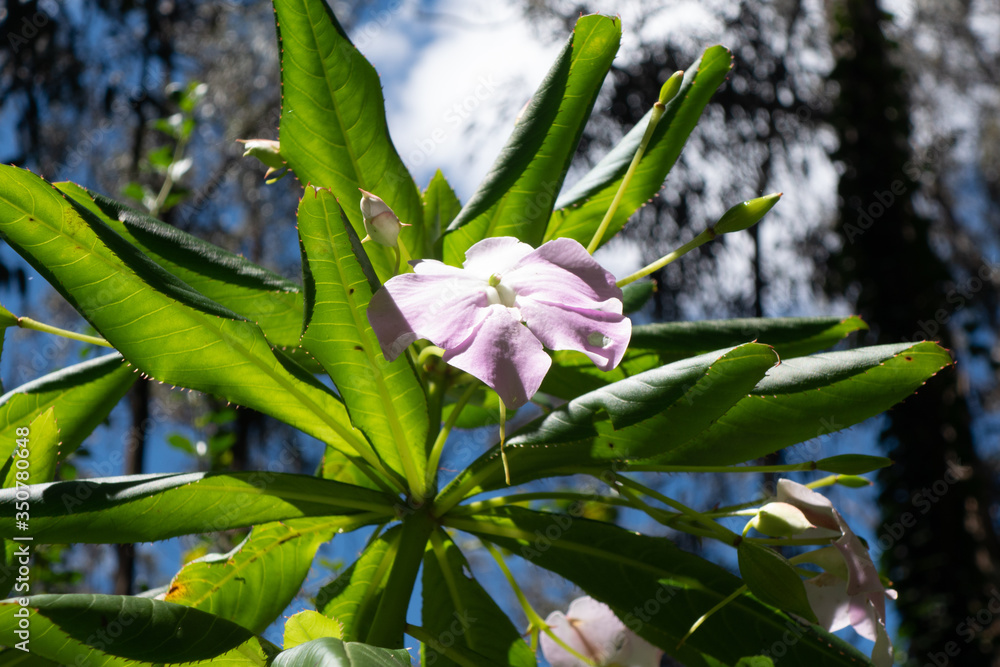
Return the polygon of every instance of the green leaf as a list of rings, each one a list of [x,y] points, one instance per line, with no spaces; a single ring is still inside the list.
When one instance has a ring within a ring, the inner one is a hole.
[[[115,353],[65,368],[18,387],[0,398],[0,456],[8,457],[13,449],[17,427],[25,427],[37,416],[54,407],[58,411],[62,459],[76,450],[87,436],[104,420],[133,383],[136,376],[119,354]]]
[[[30,424],[27,435],[17,438],[14,452],[0,471],[0,475],[3,479],[2,489],[17,489],[17,483],[25,484],[49,482],[54,478],[59,451],[59,430],[57,426],[53,407],[49,407],[46,411],[37,416]],[[14,585],[17,573],[14,557],[15,553],[26,542],[0,539],[0,554],[4,558],[0,564],[0,595],[6,596]],[[19,531],[18,537],[27,536],[31,533]],[[14,515],[15,520],[26,518],[19,513]],[[30,517],[30,509],[23,513]],[[25,522],[30,526],[30,518]],[[28,509],[22,506],[21,510]]]
[[[338,622],[313,610],[304,610],[289,617],[284,629],[284,648],[287,650],[316,639],[330,637],[341,639],[341,628]]]
[[[808,355],[831,347],[852,332],[869,328],[859,317],[851,316],[846,318],[835,317],[781,318],[743,318],[643,325],[634,327],[629,349],[656,351],[663,363],[751,341],[772,345],[782,360]]]
[[[18,317],[2,306],[0,304],[0,330],[19,325],[18,324]]]
[[[279,650],[267,641],[254,636],[244,628],[196,609],[141,597],[81,594],[77,595],[38,595],[27,598],[28,606],[22,607],[17,600],[0,601],[0,644],[15,646],[22,640],[17,634],[18,622],[17,611],[28,609],[29,638],[27,646],[32,654],[64,664],[119,665],[186,664],[209,660],[215,665],[264,667]]]
[[[254,526],[248,536],[229,553],[206,555],[187,564],[175,575],[165,596],[165,601],[197,608],[238,624],[254,633],[262,633],[285,609],[299,591],[319,546],[332,538],[337,530],[351,524],[350,516],[318,519],[298,519],[285,522],[273,522]],[[267,595],[255,595],[264,591]]]
[[[435,246],[436,242],[458,214],[461,209],[461,203],[449,184],[440,170],[437,170],[422,195],[423,204],[425,235],[425,246],[423,256],[428,258],[438,256]]]
[[[298,346],[303,323],[303,294],[300,286],[245,259],[102,195],[92,192],[73,183],[64,182],[55,184],[63,193],[92,212],[103,222],[163,268],[203,295],[258,324],[273,346],[294,348]]]
[[[422,616],[424,629],[436,639],[437,646],[432,642],[422,644],[422,663],[450,667],[457,664],[444,655],[444,650],[464,650],[463,655],[469,656],[475,665],[493,665],[517,667],[534,667],[536,662],[534,654],[522,638],[519,631],[472,575],[469,564],[457,545],[443,531],[432,536],[431,547],[425,552],[423,574],[423,599]]]
[[[732,66],[732,55],[725,47],[715,46],[706,50],[700,59],[686,70],[679,93],[668,103],[604,237],[605,241],[613,237],[632,214],[658,193],[710,98],[725,79]],[[558,199],[545,231],[544,241],[566,236],[573,238],[585,245],[589,243],[611,203],[642,139],[650,118],[651,110],[632,129],[593,169]]]
[[[395,526],[369,543],[359,558],[333,581],[322,588],[317,595],[316,606],[321,613],[339,622],[342,629],[341,637],[348,641],[364,640],[367,636],[377,608],[386,587],[399,544],[401,527]]]
[[[447,264],[460,265],[469,246],[487,237],[513,236],[533,246],[540,245],[557,194],[560,190],[595,100],[620,44],[621,28],[619,19],[597,15],[580,17],[571,37],[534,95],[486,178],[449,226],[444,241],[444,259]]]
[[[914,345],[904,343],[869,347],[785,360],[771,371],[748,395],[711,426],[682,444],[674,442],[667,447],[668,452],[656,459],[658,463],[698,465],[726,465],[754,459],[785,447],[846,428],[884,411],[911,394],[941,370],[953,363],[949,353],[935,343],[923,342]]]
[[[356,233],[363,235],[359,187],[383,199],[403,222],[413,225],[403,229],[400,237],[407,248],[422,249],[424,244],[423,216],[419,191],[392,143],[387,128],[381,84],[378,74],[352,43],[324,0],[274,0],[281,55],[282,103],[280,130],[280,153],[303,184],[329,188],[344,206]],[[392,253],[389,248],[377,247],[369,251],[377,273],[385,279],[392,275]]]
[[[654,457],[667,450],[672,439],[685,441],[705,429],[745,396],[777,361],[773,349],[763,344],[749,343],[730,350],[723,350],[677,362],[634,376],[583,395],[519,431],[508,441],[507,448],[511,480],[517,484],[542,477],[590,470],[596,472],[606,469],[611,463]],[[447,507],[460,498],[505,485],[504,473],[498,447],[494,447],[456,477],[442,493],[437,505]]]
[[[651,280],[642,280],[627,284],[622,288],[623,296],[623,313],[628,314],[633,313],[639,310],[646,304],[653,294],[655,290],[655,283]]]
[[[859,318],[853,316],[848,318],[832,317],[798,318],[751,318],[664,323],[634,326],[629,347],[620,367],[604,374],[586,356],[577,352],[554,352],[554,363],[540,390],[567,400],[634,374],[689,357],[753,341],[771,345],[782,360],[807,355],[833,346],[850,333],[868,326]]]
[[[815,623],[817,619],[811,607],[801,578],[791,564],[775,551],[744,539],[737,548],[740,573],[749,589],[756,597],[766,603],[786,611],[795,613]]]
[[[893,465],[893,461],[886,457],[856,454],[846,454],[825,458],[817,462],[817,470],[848,475],[860,475]]]
[[[370,490],[304,475],[262,472],[153,474],[92,480],[58,482],[27,487],[31,512],[31,533],[35,543],[123,543],[153,541],[185,534],[225,530],[267,522],[319,516],[353,515],[361,525],[394,515],[394,499]],[[7,537],[18,534],[14,525],[14,490],[0,490],[0,536]]]
[[[782,613],[744,594],[714,613],[679,649],[677,644],[697,619],[739,588],[742,582],[719,566],[677,548],[667,539],[637,534],[617,526],[561,514],[551,514],[511,507],[469,517],[444,517],[445,526],[469,532],[508,549],[536,565],[552,571],[572,581],[591,596],[609,605],[627,626],[686,664],[706,664],[701,653],[728,665],[778,643],[787,648],[786,664],[819,667],[870,664],[856,649],[818,628],[801,625]]]
[[[336,638],[329,637],[314,640],[278,654],[272,663],[273,667],[410,667],[410,656],[405,649],[392,650],[353,642],[344,642]]]
[[[203,391],[274,416],[325,442],[364,459],[371,467],[384,472],[384,467],[360,432],[352,428],[341,401],[328,389],[278,350],[272,349],[259,327],[198,293],[162,269],[94,216],[89,210],[62,196],[55,188],[29,172],[6,166],[0,168],[0,235],[31,264],[131,363],[156,380]]]
[[[300,202],[298,217],[306,288],[306,327],[301,343],[326,369],[344,401],[352,423],[364,432],[386,465],[407,477],[412,491],[419,494],[423,489],[426,464],[426,442],[429,429],[426,398],[407,355],[401,355],[392,363],[385,359],[367,316],[367,307],[378,285],[361,244],[333,195],[324,189],[307,193]]]

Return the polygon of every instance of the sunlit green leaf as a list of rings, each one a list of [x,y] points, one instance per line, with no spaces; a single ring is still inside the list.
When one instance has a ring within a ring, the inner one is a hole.
[[[458,265],[463,262],[465,250],[483,238],[495,236],[513,236],[536,247],[541,243],[557,195],[562,185],[598,93],[619,47],[621,35],[620,19],[590,14],[580,18],[571,37],[532,98],[486,178],[449,226],[444,241],[444,259],[447,264]]]

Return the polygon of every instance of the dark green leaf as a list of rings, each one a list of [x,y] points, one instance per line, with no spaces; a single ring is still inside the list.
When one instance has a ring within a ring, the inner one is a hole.
[[[31,531],[35,543],[106,543],[154,541],[185,534],[216,531],[296,518],[341,515],[357,515],[360,522],[374,522],[382,515],[393,516],[393,498],[370,490],[304,475],[262,472],[234,472],[228,473],[154,474],[93,480],[58,482],[27,487],[31,512]],[[14,490],[0,490],[0,537],[18,535],[14,523]]]
[[[87,436],[104,420],[135,380],[135,373],[123,361],[121,355],[115,353],[65,368],[18,387],[0,398],[0,456],[8,457],[14,446],[16,429],[28,425],[32,419],[54,406],[58,412],[62,459],[75,451]]]
[[[28,598],[30,642],[27,646],[33,655],[70,665],[82,664],[117,665],[185,664],[209,660],[224,667],[265,666],[278,649],[239,626],[196,609],[141,597],[79,594],[75,595],[39,595]],[[22,607],[17,600],[0,601],[0,644],[15,646],[21,639],[17,636],[18,620],[15,615]]]
[[[710,47],[686,72],[678,94],[668,103],[607,231],[603,238],[605,242],[614,236],[632,214],[658,193],[708,101],[724,80],[732,66],[732,55],[723,46]],[[651,115],[648,111],[643,119],[586,175],[558,199],[546,230],[544,240],[565,237],[573,238],[585,245],[589,243],[611,203],[645,133]]]
[[[786,611],[795,613],[815,623],[817,619],[810,605],[802,579],[791,564],[775,551],[744,539],[737,548],[740,573],[749,589],[756,597],[766,603]]]
[[[845,454],[822,459],[817,462],[817,470],[848,475],[860,475],[892,465],[892,460],[886,457],[856,454]]]
[[[815,627],[804,626],[744,593],[715,613],[678,649],[678,644],[696,620],[739,588],[743,582],[717,565],[675,547],[668,539],[641,535],[613,525],[560,514],[551,514],[510,507],[471,517],[445,517],[445,525],[472,533],[502,546],[534,564],[550,570],[577,584],[589,595],[609,605],[628,627],[687,664],[706,664],[703,654],[730,666],[744,656],[756,655],[778,643],[788,652],[781,658],[790,665],[809,665],[813,667],[866,665],[870,663],[856,649]]]
[[[749,343],[738,347],[680,361],[634,376],[583,395],[521,430],[508,441],[507,449],[512,482],[518,484],[544,476],[606,469],[611,463],[650,458],[667,451],[673,440],[683,442],[707,428],[745,396],[778,360],[773,350],[765,345]],[[443,492],[438,504],[445,507],[461,497],[502,486],[505,482],[499,449],[495,447],[462,472]]]
[[[655,283],[650,280],[643,280],[630,283],[622,288],[623,296],[623,313],[628,314],[633,313],[639,310],[646,304],[653,294],[655,290]]]
[[[904,343],[870,347],[785,360],[769,372],[751,393],[726,413],[724,417],[680,446],[670,446],[669,452],[657,458],[660,463],[696,465],[723,465],[747,461],[788,446],[837,431],[879,414],[910,395],[939,371],[953,363],[947,351],[934,343],[924,342],[914,345]]]
[[[373,468],[386,472],[368,442],[351,426],[342,402],[327,388],[269,343],[259,327],[195,291],[157,265],[99,220],[91,211],[62,196],[60,192],[32,173],[4,165],[0,199],[0,235],[30,263],[134,365],[157,380],[203,391],[274,416],[350,454],[364,459]]]
[[[456,544],[440,531],[432,539],[430,548],[425,552],[423,574],[423,604],[422,611],[423,627],[438,643],[426,642],[422,645],[422,663],[450,667],[457,664],[444,655],[444,649],[465,649],[465,654],[473,656],[475,665],[493,665],[519,667],[533,667],[536,663],[535,656],[507,616],[472,576],[469,564]]]
[[[460,265],[468,247],[487,237],[513,236],[533,246],[540,245],[555,201],[598,93],[620,44],[621,28],[619,19],[597,15],[580,17],[570,39],[532,98],[486,178],[452,222],[444,239],[444,259],[447,264]]]
[[[102,195],[92,192],[73,183],[56,183],[62,192],[89,210],[121,236],[134,245],[156,263],[203,295],[258,324],[273,346],[294,348],[298,346],[303,324],[303,298],[301,287],[245,259]]]

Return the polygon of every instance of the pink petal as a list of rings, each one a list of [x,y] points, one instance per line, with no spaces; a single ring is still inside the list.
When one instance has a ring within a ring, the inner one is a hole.
[[[850,613],[851,601],[846,592],[846,581],[825,572],[804,582],[806,592],[811,608],[816,615],[820,626],[832,632],[839,630],[851,624],[851,617]]]
[[[589,652],[581,652],[593,658],[598,664],[603,665],[618,661],[619,654],[628,642],[628,630],[608,606],[588,596],[575,599],[570,605],[566,615],[579,633]]]
[[[471,247],[466,251],[466,258],[463,265],[466,270],[483,279],[487,279],[494,274],[504,275],[508,271],[523,258],[536,251],[528,244],[524,243],[513,237],[493,237],[482,240]]]
[[[368,308],[368,317],[386,358],[392,362],[409,344],[422,337],[445,349],[461,344],[486,315],[487,296],[484,283],[460,269],[431,260],[414,263],[415,273],[398,275],[390,279],[373,296]]]
[[[588,652],[588,647],[583,638],[567,617],[560,611],[554,611],[544,620],[553,633],[574,650],[593,660],[593,655]],[[557,643],[548,634],[543,632],[540,637],[540,641],[543,654],[552,667],[578,667],[584,663]]]
[[[891,667],[894,661],[894,653],[893,646],[884,625],[878,624],[876,628],[877,634],[874,647],[871,655],[871,659],[875,667]]]
[[[498,304],[480,310],[486,315],[470,333],[465,329],[467,338],[459,344],[448,348],[443,357],[444,361],[476,377],[495,390],[503,400],[507,407],[516,409],[528,401],[538,389],[551,364],[551,359],[544,351],[541,343],[514,315],[510,309]]]
[[[777,499],[798,507],[814,525],[833,530],[839,530],[841,526],[835,515],[835,511],[831,502],[824,496],[805,486],[787,479],[779,479],[777,487]]]
[[[848,582],[847,591],[849,595],[855,595],[861,593],[882,593],[884,588],[868,550],[860,540],[851,530],[837,512],[836,514],[844,534],[833,544],[842,555],[847,565],[848,573]]]
[[[620,314],[595,310],[571,308],[544,302],[531,297],[522,298],[519,294],[517,304],[529,329],[548,348],[554,350],[575,350],[585,353],[602,371],[608,371],[618,365],[627,349],[631,333],[631,321]]]
[[[527,296],[537,301],[559,304],[567,307],[589,309],[622,314],[622,292],[615,284],[615,277],[599,265],[577,241],[566,238],[561,238],[545,243],[533,252],[523,257],[513,268],[502,275],[503,282],[510,286],[519,296]]]

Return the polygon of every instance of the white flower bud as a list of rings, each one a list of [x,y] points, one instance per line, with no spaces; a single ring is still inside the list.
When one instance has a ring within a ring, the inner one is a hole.
[[[360,205],[363,217],[363,223],[367,235],[361,242],[372,240],[384,246],[397,247],[398,237],[401,227],[410,225],[401,222],[391,209],[382,199],[375,195],[359,188],[362,193],[362,197]]]

